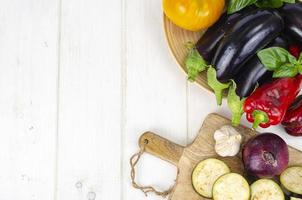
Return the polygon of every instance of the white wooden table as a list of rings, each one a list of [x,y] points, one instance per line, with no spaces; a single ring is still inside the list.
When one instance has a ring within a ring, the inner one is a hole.
[[[140,134],[146,130],[150,130],[183,145],[191,142],[206,115],[211,112],[218,112],[229,117],[227,107],[217,108],[214,96],[207,91],[187,82],[184,74],[177,66],[168,49],[162,27],[161,0],[0,0],[0,125],[1,129],[0,150],[0,200],[7,200],[123,200],[162,199],[151,195],[146,198],[141,192],[131,188],[129,174],[129,158],[137,149],[137,141]],[[161,189],[168,188],[175,178],[176,169],[170,165],[146,154],[138,167],[138,182],[145,184],[152,184]],[[281,134],[291,144],[302,149],[302,139],[287,138],[281,129],[277,128],[273,130]]]

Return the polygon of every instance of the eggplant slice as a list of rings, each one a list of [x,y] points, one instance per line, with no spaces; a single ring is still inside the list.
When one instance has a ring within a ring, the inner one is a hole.
[[[283,171],[283,172],[280,176],[280,181],[285,191],[285,193],[289,194],[292,196],[298,197],[301,198],[302,196],[302,167],[300,166],[292,166],[294,167],[290,167]]]
[[[244,177],[239,174],[235,173],[230,173],[220,177],[215,183],[213,187],[213,200],[249,200],[250,196],[250,188],[248,183]]]
[[[208,198],[212,198],[212,189],[215,182],[219,177],[230,172],[230,170],[228,166],[223,162],[217,159],[212,158],[201,161],[198,165],[197,165],[193,171],[192,176],[192,182],[193,186],[197,193],[204,197]]]
[[[260,179],[252,184],[251,187],[251,200],[284,200],[285,198],[284,194],[280,186],[275,182],[269,179]]]

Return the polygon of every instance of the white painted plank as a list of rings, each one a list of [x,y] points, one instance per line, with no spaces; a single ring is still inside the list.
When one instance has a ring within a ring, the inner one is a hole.
[[[62,4],[61,33],[61,55],[59,105],[59,146],[57,200],[74,199],[93,199],[95,193],[95,199],[120,199],[121,177],[120,149],[121,99],[121,54],[121,11],[120,0],[105,1],[101,0],[63,0]]]
[[[215,96],[209,91],[203,88],[202,88],[195,83],[188,83],[188,142],[191,143],[195,138],[198,132],[201,127],[204,120],[209,113],[219,111],[219,113],[225,115],[225,112],[217,107]]]
[[[147,198],[139,191],[132,188],[130,182],[130,177],[129,158],[134,152],[138,150],[137,142],[139,137],[144,131],[151,130],[171,140],[181,144],[185,144],[187,135],[186,114],[186,82],[185,77],[178,67],[169,51],[165,38],[163,29],[162,18],[161,1],[145,0],[147,1],[135,0],[127,1],[126,8],[126,28],[125,37],[127,42],[126,51],[127,80],[126,99],[126,107],[124,137],[124,191],[124,200],[145,199],[157,200],[162,198],[151,195]],[[160,160],[146,154],[143,158],[138,167],[138,182],[145,185],[153,185],[160,190],[167,189],[173,182],[176,176],[176,168]]]
[[[58,67],[57,60],[58,10],[58,1],[38,0],[2,0],[0,6],[0,89],[1,93],[0,102],[0,126],[1,130],[0,149],[0,199],[27,200],[54,200],[55,179],[56,137],[57,97],[57,71]]]

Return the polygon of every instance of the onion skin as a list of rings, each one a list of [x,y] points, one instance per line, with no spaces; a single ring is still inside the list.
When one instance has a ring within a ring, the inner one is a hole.
[[[283,139],[277,135],[270,133],[265,133],[256,136],[250,139],[245,145],[242,152],[243,156],[243,161],[245,169],[248,174],[256,176],[260,178],[271,178],[275,176],[279,175],[287,168],[289,161],[289,154],[287,145]]]

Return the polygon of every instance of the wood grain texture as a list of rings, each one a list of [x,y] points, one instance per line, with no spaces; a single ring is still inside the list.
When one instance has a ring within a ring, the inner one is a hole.
[[[137,141],[141,133],[150,130],[156,132],[161,132],[165,138],[172,138],[179,144],[185,144],[187,136],[186,107],[186,78],[182,72],[177,67],[167,45],[163,28],[161,1],[147,0],[145,1],[137,0],[126,1],[125,26],[125,39],[126,43],[125,60],[127,81],[125,86],[126,90],[125,126],[123,148],[123,169],[124,173],[123,188],[123,200],[130,200],[139,199],[160,200],[163,198],[152,195],[145,197],[143,193],[132,188],[129,175],[130,171],[129,159],[133,153],[137,151]],[[153,185],[160,190],[168,189],[174,182],[177,171],[173,165],[165,162],[158,162],[159,159],[146,155],[144,155],[136,168],[138,173],[137,180],[139,184],[148,185]]]
[[[243,165],[241,157],[241,153],[234,157],[224,158],[220,158],[216,153],[214,148],[215,142],[213,136],[214,132],[220,127],[227,125],[231,125],[230,120],[216,114],[210,114],[205,120],[196,138],[191,145],[184,148],[183,153],[179,161],[176,165],[179,170],[176,186],[170,198],[172,200],[196,200],[207,199],[202,197],[194,191],[191,182],[191,175],[196,164],[202,160],[213,157],[218,158],[224,161],[230,167],[232,172],[244,174],[243,169]],[[289,165],[302,165],[302,152],[299,151],[290,147],[289,148],[290,158]],[[242,134],[243,138],[243,144],[250,138],[256,134],[253,130],[242,126],[235,128]],[[162,148],[162,144],[165,139],[158,137],[160,138],[153,141],[159,140],[160,141],[158,145],[160,148],[159,150],[153,149],[149,153],[159,157],[164,157],[168,154],[171,154],[163,151],[165,149],[169,151],[169,147],[166,148]],[[166,140],[165,144],[174,144]],[[156,138],[157,136],[153,134],[151,137]],[[179,157],[178,153],[175,157]],[[154,147],[157,145],[153,143]]]
[[[58,1],[38,0],[1,0],[0,5],[0,88],[1,93],[0,102],[0,127],[1,131],[0,148],[0,199],[27,200],[35,200],[39,199],[48,200],[54,200],[55,180],[56,142],[57,110],[57,72],[58,68],[57,59],[57,52],[58,42],[57,38],[58,28]]]
[[[139,146],[145,148],[145,151],[151,154],[174,165],[177,165],[183,153],[184,147],[180,145],[174,143],[150,132],[146,132],[140,137],[139,142]]]
[[[96,0],[62,0],[61,35],[59,109],[59,122],[58,169],[57,193],[56,198],[60,200],[67,199],[79,200],[110,199],[121,199],[121,150],[121,49],[121,7],[120,0],[114,0],[107,2]]]
[[[165,16],[164,17],[164,28],[168,43],[171,51],[178,64],[185,73],[187,73],[187,70],[185,64],[185,59],[187,55],[188,51],[186,47],[185,46],[186,43],[191,42],[194,44],[199,40],[202,35],[203,35],[204,31],[194,32],[185,30],[179,27],[174,24]],[[205,88],[210,91],[212,91],[210,87],[208,86],[207,81],[206,72],[204,72],[199,75],[196,78],[195,82],[199,85]]]
[[[152,195],[147,197],[131,187],[130,178],[129,158],[137,150],[137,141],[139,134],[147,130],[151,130],[184,146],[194,139],[201,122],[208,113],[218,111],[229,117],[226,107],[216,108],[214,95],[195,84],[187,83],[185,74],[181,71],[169,49],[165,34],[161,5],[162,1],[140,0],[0,0],[0,7],[0,125],[2,134],[0,140],[0,199],[19,200],[89,200],[98,199],[140,200],[144,199],[155,200],[163,199]],[[177,171],[175,167],[152,156],[144,155],[138,166],[138,183],[153,185],[160,190],[168,189],[174,182]],[[302,142],[298,138],[286,136],[281,128],[263,130],[278,133],[291,144],[302,149]],[[183,45],[187,40],[195,41],[201,36],[197,33],[192,37],[185,36],[177,46],[180,50],[179,62],[183,60],[186,50]],[[184,34],[178,28],[170,33],[171,40],[180,40],[173,36]],[[178,156],[172,158],[166,154],[173,164]]]

